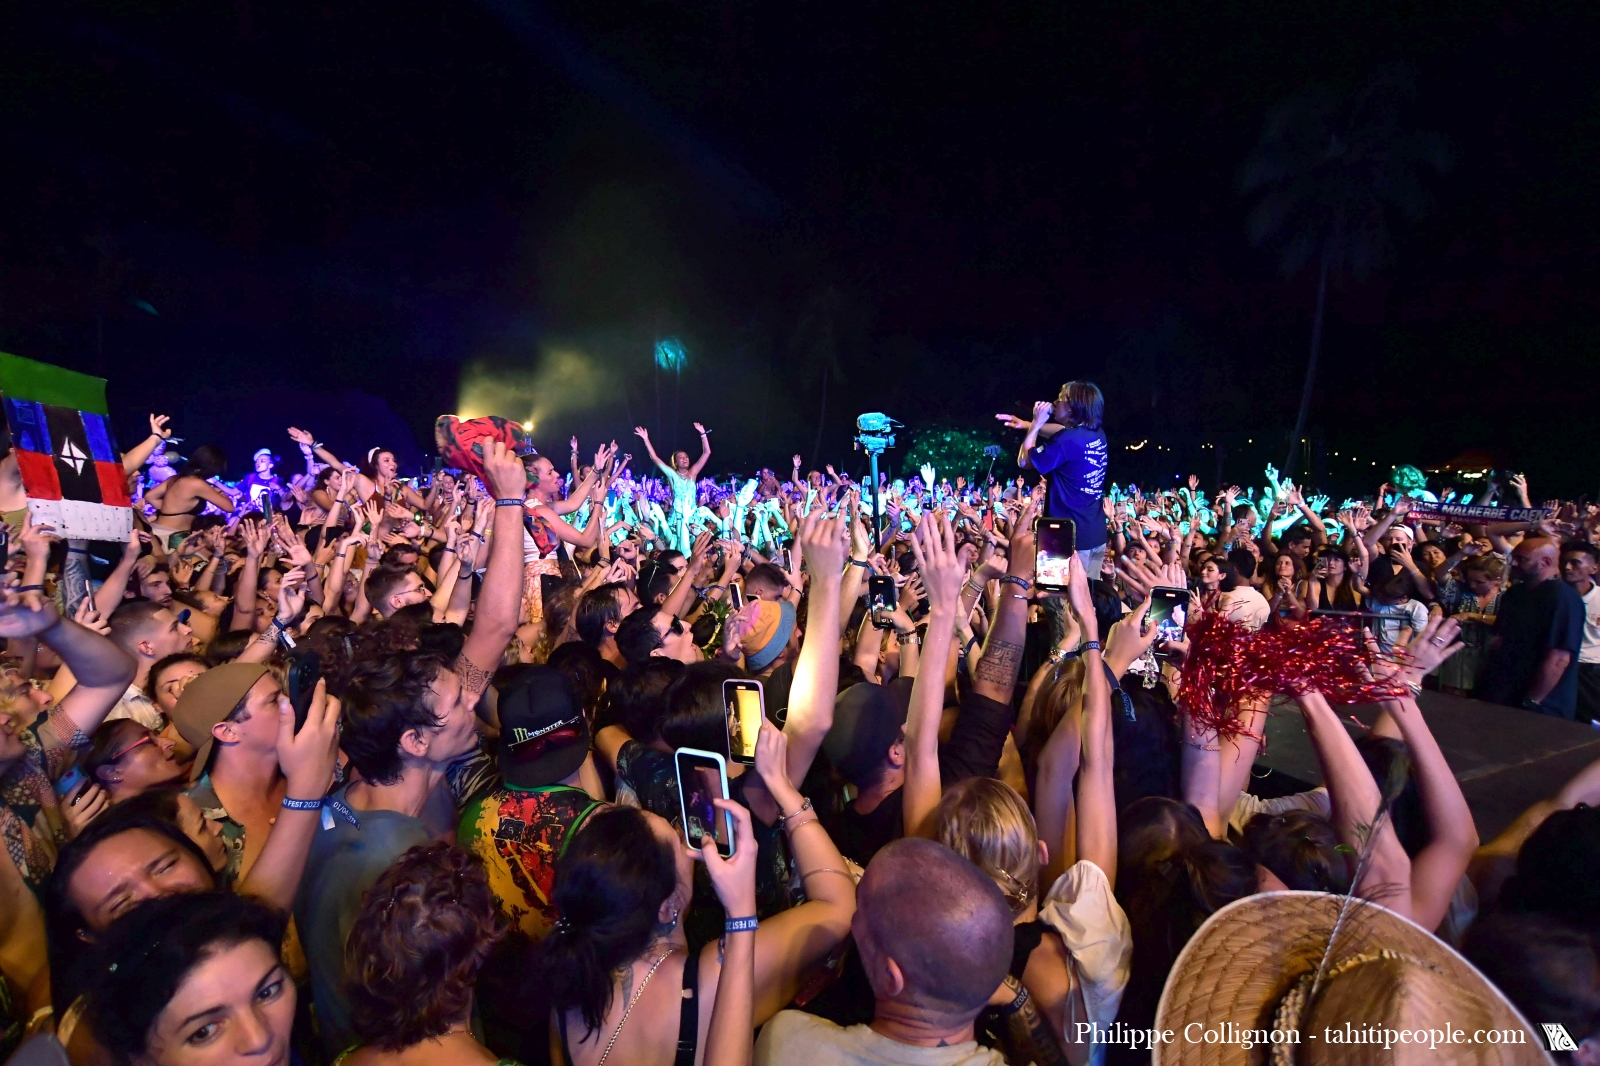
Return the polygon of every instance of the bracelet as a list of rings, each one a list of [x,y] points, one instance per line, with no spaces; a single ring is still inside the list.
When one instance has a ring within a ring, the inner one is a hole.
[[[45,587],[43,584],[31,584],[29,585],[21,585],[13,587],[10,591],[17,592],[40,591],[44,591]]]
[[[746,917],[730,918],[725,919],[725,933],[732,933],[750,931],[755,931],[759,925],[759,920],[756,915]]]
[[[787,815],[783,814],[780,807],[778,822],[780,827],[784,825],[788,818],[794,817],[808,810],[814,810],[813,804],[809,798],[805,798],[802,804],[793,814]]]
[[[495,507],[508,506],[515,506],[520,508],[524,506],[525,501],[523,499],[509,498],[501,498],[495,500]]]
[[[1101,643],[1096,640],[1087,641],[1081,642],[1077,650],[1080,656],[1089,651],[1103,651]]]
[[[976,595],[982,596],[983,591],[983,586],[977,584],[970,578],[963,583],[963,589],[972,591]]]
[[[914,631],[903,636],[897,633],[897,637],[900,643],[916,646],[921,646],[923,639],[921,635]]]
[[[1025,592],[1031,590],[1032,587],[1031,582],[1021,577],[1007,574],[999,579],[1001,584],[1014,584]]]
[[[784,829],[788,832],[792,834],[793,830],[809,824],[820,824],[820,818],[814,814],[807,820],[798,822],[791,822],[785,819]]]
[[[281,806],[286,809],[308,811],[319,811],[322,807],[324,802],[320,799],[314,800],[304,800],[291,798],[286,795],[281,802]]]
[[[340,552],[336,554],[336,558],[347,558],[347,553]]]
[[[456,553],[456,549],[452,547],[446,546],[442,549],[442,552],[447,553]]]
[[[852,880],[852,883],[856,883],[856,877],[848,871],[834,868],[821,868],[801,873],[802,880],[816,874],[830,873],[846,877]]]
[[[871,570],[871,563],[867,560],[858,560],[853,557],[848,560],[850,566],[851,565],[861,567],[861,568]]]

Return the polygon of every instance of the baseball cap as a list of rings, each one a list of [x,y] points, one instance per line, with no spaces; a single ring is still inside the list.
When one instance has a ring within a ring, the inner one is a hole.
[[[206,769],[214,741],[212,727],[225,719],[244,698],[251,688],[269,670],[265,664],[232,662],[211,668],[193,679],[184,689],[173,709],[173,722],[186,743],[197,749],[189,780],[197,780]]]
[[[752,671],[761,671],[777,659],[787,645],[796,623],[796,612],[793,604],[786,600],[778,601],[756,601],[759,605],[759,613],[755,628],[741,642],[748,668]]]
[[[590,729],[572,685],[564,673],[552,667],[539,666],[520,674],[499,694],[498,709],[501,731],[498,744],[497,762],[506,786],[515,789],[534,789],[558,783],[578,771],[589,751]]]
[[[890,747],[901,739],[909,707],[912,679],[898,678],[886,686],[863,681],[843,691],[836,699],[833,723],[824,739],[823,746],[833,767],[848,781],[860,786],[884,760]]]

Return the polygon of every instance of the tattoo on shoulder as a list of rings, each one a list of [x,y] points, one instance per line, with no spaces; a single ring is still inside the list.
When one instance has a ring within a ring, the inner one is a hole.
[[[1022,644],[992,639],[985,647],[974,673],[975,679],[1004,687],[1014,685],[1019,672],[1023,650]]]
[[[474,692],[481,692],[485,690],[491,677],[491,673],[483,670],[470,660],[465,654],[457,656],[453,667],[454,671],[460,679],[464,689]]]

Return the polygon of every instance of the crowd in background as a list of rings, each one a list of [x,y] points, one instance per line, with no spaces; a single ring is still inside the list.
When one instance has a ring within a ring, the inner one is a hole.
[[[11,535],[0,623],[5,648],[0,743],[0,1052],[50,1033],[74,1064],[405,1066],[426,1063],[1101,1063],[1196,1060],[1208,1028],[1230,1019],[1252,1033],[1218,1060],[1296,1061],[1304,1036],[1345,1024],[1467,1032],[1443,1061],[1600,1063],[1600,762],[1582,771],[1486,842],[1417,701],[1429,689],[1565,719],[1600,721],[1600,508],[1556,500],[1517,521],[1442,518],[1439,503],[1532,507],[1526,480],[1511,474],[1469,500],[1403,466],[1370,497],[1335,502],[1267,472],[1263,487],[1149,491],[1110,483],[1099,390],[1079,381],[1003,425],[1020,434],[1016,474],[972,481],[931,469],[865,486],[828,468],[712,480],[706,427],[698,454],[659,455],[642,427],[643,470],[612,441],[559,465],[521,440],[486,440],[470,466],[407,480],[382,446],[351,464],[296,427],[303,473],[262,448],[244,482],[223,483],[224,455],[208,445],[175,462],[164,417],[125,459],[136,523],[125,545],[67,540],[32,520],[13,453],[0,463],[0,506]],[[1349,665],[1379,711],[1354,731],[1313,668],[1282,664],[1271,692],[1255,676],[1219,718],[1191,695],[1236,690],[1216,643],[1269,640]],[[1284,797],[1250,792],[1268,713],[1301,715],[1325,784]],[[686,748],[727,756],[729,857],[687,819],[673,753]],[[1065,590],[1036,587],[1036,518],[1072,518],[1076,538]],[[760,680],[766,720],[742,762],[724,685]],[[1147,623],[1157,588],[1189,593],[1189,631],[1180,639]],[[1364,1048],[1323,1049],[1324,1061],[1377,1062]],[[868,609],[874,578],[894,585],[893,606]]]

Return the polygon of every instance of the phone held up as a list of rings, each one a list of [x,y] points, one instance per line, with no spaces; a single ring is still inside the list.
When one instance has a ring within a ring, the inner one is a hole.
[[[722,858],[732,857],[735,850],[735,834],[732,814],[716,810],[714,799],[729,797],[725,759],[720,754],[691,748],[678,748],[674,753],[683,829],[686,845],[691,852],[700,853],[708,840]]]
[[[1049,518],[1040,516],[1035,521],[1036,553],[1034,587],[1044,591],[1063,592],[1068,590],[1069,562],[1076,552],[1075,541],[1075,521],[1064,518]]]
[[[736,582],[730,582],[728,588],[729,604],[731,612],[737,612],[743,609],[745,604],[742,586]]]
[[[1157,585],[1151,591],[1152,602],[1146,625],[1155,626],[1158,642],[1165,643],[1184,639],[1190,595],[1189,590]]]
[[[289,654],[286,670],[287,693],[294,711],[296,735],[305,724],[317,682],[321,677],[321,663],[319,654],[309,648],[299,647]]]
[[[731,760],[748,765],[754,765],[756,745],[762,723],[765,719],[764,692],[761,682],[753,679],[726,679],[722,685],[722,694],[728,717],[729,735],[729,756]]]
[[[882,630],[894,629],[893,621],[886,616],[898,607],[898,593],[893,577],[886,575],[874,575],[868,579],[868,603],[873,627]]]

